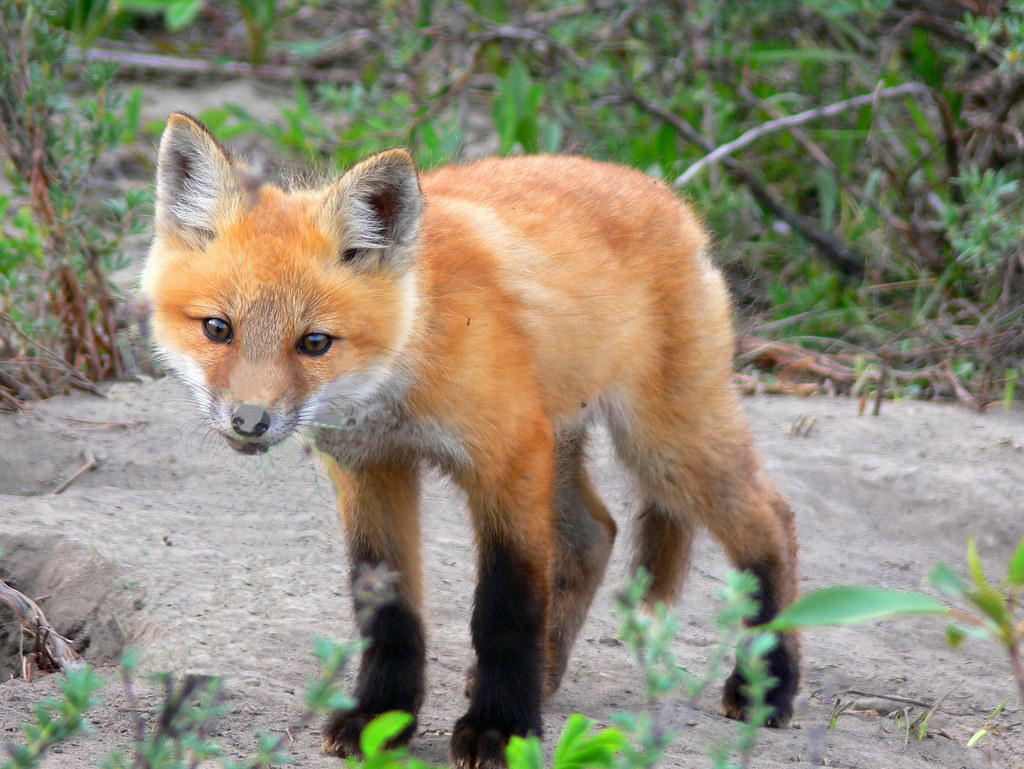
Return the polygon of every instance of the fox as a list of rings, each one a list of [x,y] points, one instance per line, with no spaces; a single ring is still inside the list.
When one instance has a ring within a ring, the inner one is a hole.
[[[631,569],[649,573],[648,605],[676,600],[688,569],[694,536],[709,529],[737,568],[750,571],[757,580],[755,625],[769,621],[797,597],[797,546],[793,510],[764,469],[733,382],[733,309],[723,276],[710,260],[710,239],[695,212],[663,183],[637,170],[575,156],[519,156],[446,166],[420,173],[410,152],[400,147],[374,154],[321,184],[276,184],[256,176],[194,117],[176,112],[169,119],[157,149],[154,237],[139,280],[157,357],[183,382],[207,424],[238,452],[256,455],[300,432],[313,442],[335,487],[353,578],[368,569],[386,569],[397,580],[389,598],[372,606],[355,590],[354,607],[367,643],[358,666],[354,709],[332,713],[321,732],[324,751],[343,757],[359,754],[359,733],[374,716],[394,709],[417,715],[426,692],[420,502],[420,477],[434,466],[466,494],[478,574],[469,626],[476,660],[467,677],[468,709],[451,730],[450,755],[458,769],[506,767],[505,748],[511,736],[542,735],[542,704],[560,685],[573,646],[607,566],[618,529],[587,470],[587,439],[595,423],[604,422],[618,457],[636,482]],[[769,654],[771,727],[789,722],[800,677],[798,636],[788,632]],[[726,680],[721,704],[726,715],[743,719],[748,703],[743,675],[737,668]],[[415,720],[394,742],[404,745],[415,734]]]

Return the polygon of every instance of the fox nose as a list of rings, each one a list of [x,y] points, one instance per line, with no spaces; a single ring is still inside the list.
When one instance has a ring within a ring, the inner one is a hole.
[[[271,418],[265,408],[256,404],[242,403],[235,408],[232,417],[232,425],[235,432],[246,437],[260,437],[266,432],[270,425]]]

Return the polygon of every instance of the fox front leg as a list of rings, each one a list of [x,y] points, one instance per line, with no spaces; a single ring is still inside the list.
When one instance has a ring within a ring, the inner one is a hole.
[[[361,632],[369,643],[362,657],[356,685],[356,709],[331,715],[323,731],[324,751],[344,757],[359,755],[361,730],[376,716],[395,709],[416,715],[423,700],[425,685],[425,636],[421,612],[422,597],[418,507],[419,483],[417,468],[397,465],[378,466],[371,469],[347,470],[333,464],[329,469],[338,494],[339,509],[346,530],[354,590],[354,605]],[[359,579],[371,568],[392,573],[396,579],[392,594],[383,596],[360,588]],[[415,721],[393,741],[397,745],[407,742],[415,732]]]

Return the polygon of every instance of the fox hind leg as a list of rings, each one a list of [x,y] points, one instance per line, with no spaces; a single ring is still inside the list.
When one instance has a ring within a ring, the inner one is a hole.
[[[584,435],[582,431],[560,437],[556,442],[556,476],[553,495],[555,514],[556,556],[554,568],[552,601],[549,622],[549,639],[545,693],[549,696],[557,690],[566,669],[571,649],[606,569],[616,532],[616,525],[593,487],[584,465],[585,456]]]
[[[633,418],[610,423],[619,454],[637,476],[645,501],[636,522],[633,568],[641,566],[651,573],[654,581],[647,601],[673,601],[684,578],[696,526],[706,526],[722,545],[735,568],[751,571],[758,579],[757,610],[753,625],[769,621],[796,597],[797,586],[795,530],[790,506],[761,468],[737,400],[726,385],[712,397],[706,393],[699,405],[665,399],[644,413],[629,415]],[[799,681],[798,637],[787,633],[767,656],[769,671],[776,681],[766,699],[774,712],[767,725],[783,726],[792,716],[792,703]],[[726,682],[722,707],[729,717],[744,718],[748,706],[742,673],[736,669]]]
[[[741,539],[727,550],[734,564],[752,573],[759,584],[754,597],[759,608],[750,623],[756,625],[771,621],[779,610],[796,598],[796,544],[792,512],[788,503],[764,473],[758,473],[756,488],[759,492],[752,502],[751,518],[759,523],[751,526],[754,536],[765,536],[770,544],[766,547],[764,542],[753,542],[751,538]],[[792,704],[799,682],[799,638],[794,634],[781,634],[776,647],[767,654],[768,673],[777,683],[768,693],[767,704],[774,708],[765,725],[776,727],[784,726],[792,716]],[[723,696],[723,709],[729,717],[743,719],[750,704],[744,689],[745,680],[738,666],[726,681]]]
[[[648,606],[661,601],[670,605],[675,602],[689,567],[695,530],[692,519],[683,516],[666,514],[656,502],[650,501],[642,506],[634,521],[632,537],[634,541],[631,573],[636,573],[641,567],[650,575],[652,582],[646,598]]]

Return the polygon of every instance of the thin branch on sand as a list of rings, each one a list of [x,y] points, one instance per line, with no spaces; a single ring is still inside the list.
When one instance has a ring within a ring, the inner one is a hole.
[[[64,670],[82,661],[71,645],[71,641],[58,633],[52,628],[40,607],[32,600],[0,579],[0,602],[7,604],[14,612],[22,628],[33,640],[32,649],[22,656],[23,675],[27,679],[31,679],[34,672],[38,670],[49,671]]]

